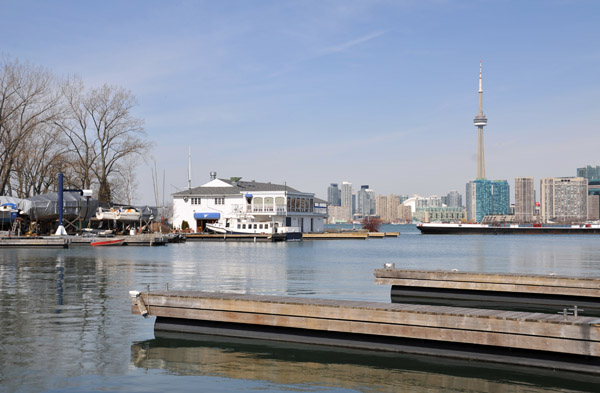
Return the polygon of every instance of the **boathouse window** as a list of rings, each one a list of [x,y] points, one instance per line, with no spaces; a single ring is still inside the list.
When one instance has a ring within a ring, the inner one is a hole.
[[[218,205],[223,205],[224,203],[225,198],[215,198],[214,201],[215,204]]]
[[[264,211],[268,212],[272,212],[273,210],[273,197],[265,197],[264,200]]]
[[[246,229],[246,224],[242,224],[242,229]]]
[[[263,208],[263,198],[261,197],[255,197],[252,202],[253,204],[253,211],[256,212],[260,212],[264,211]]]
[[[240,224],[237,224],[237,229],[240,229]]]

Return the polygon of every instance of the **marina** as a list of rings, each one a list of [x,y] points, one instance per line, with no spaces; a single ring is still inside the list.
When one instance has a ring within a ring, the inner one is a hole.
[[[55,386],[56,390],[68,389],[89,392],[134,384],[154,393],[170,389],[185,391],[202,384],[210,390],[247,391],[261,389],[280,391],[296,390],[303,383],[310,383],[314,390],[388,391],[415,390],[437,386],[454,392],[466,387],[472,392],[488,392],[491,387],[519,393],[525,385],[531,393],[565,389],[572,391],[595,391],[600,379],[593,373],[449,358],[436,353],[422,354],[333,346],[326,343],[302,343],[259,338],[240,338],[207,334],[184,334],[154,329],[157,317],[144,318],[133,314],[127,290],[151,291],[205,291],[241,296],[272,296],[285,299],[296,298],[350,305],[346,302],[372,303],[386,307],[402,307],[390,300],[390,286],[374,284],[374,271],[393,261],[397,269],[418,271],[426,266],[446,271],[548,275],[586,277],[600,277],[600,268],[590,261],[600,259],[600,252],[593,237],[421,236],[414,225],[384,226],[382,232],[400,231],[401,236],[371,241],[358,240],[283,242],[188,242],[161,247],[71,247],[67,249],[6,248],[0,255],[0,297],[6,317],[0,318],[3,374],[0,380],[10,390],[38,390],[34,386]],[[560,322],[564,316],[556,310],[543,313]],[[457,349],[444,348],[438,340],[431,350],[437,352]],[[593,318],[585,306],[577,318]],[[302,372],[306,367],[324,370],[306,375]],[[80,358],[82,363],[60,361]],[[503,311],[490,310],[500,318]],[[18,365],[13,362],[17,355],[22,360]],[[421,312],[433,306],[422,304]],[[450,305],[458,315],[457,305]],[[487,309],[480,304],[474,309]]]

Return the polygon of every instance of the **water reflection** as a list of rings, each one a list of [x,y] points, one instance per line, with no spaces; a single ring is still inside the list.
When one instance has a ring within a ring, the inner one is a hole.
[[[375,352],[256,340],[224,338],[176,333],[157,332],[157,339],[134,343],[131,347],[131,363],[137,367],[144,369],[160,369],[176,375],[213,376],[235,379],[250,380],[315,389],[320,387],[349,389],[366,392],[416,391],[473,392],[507,392],[596,391],[600,378],[590,376],[497,365],[483,366],[479,363]]]

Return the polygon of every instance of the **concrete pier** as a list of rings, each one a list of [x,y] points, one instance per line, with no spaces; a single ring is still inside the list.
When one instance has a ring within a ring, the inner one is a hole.
[[[600,318],[588,317],[437,306],[314,299],[185,291],[157,291],[146,293],[133,293],[132,313],[157,317],[155,330],[161,330],[238,337],[247,337],[399,352],[428,354],[500,362],[512,362],[507,360],[517,355],[523,364],[555,368],[557,363],[563,363],[562,369],[600,373]]]

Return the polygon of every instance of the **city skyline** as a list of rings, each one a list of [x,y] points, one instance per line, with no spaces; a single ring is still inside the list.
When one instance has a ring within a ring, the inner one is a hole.
[[[326,188],[331,181],[367,184],[379,194],[444,195],[451,190],[463,190],[465,183],[474,177],[477,145],[471,121],[477,108],[472,97],[477,88],[477,61],[484,60],[486,79],[486,112],[493,121],[486,126],[485,170],[487,179],[508,179],[512,190],[515,178],[574,176],[574,168],[596,163],[596,147],[600,142],[600,134],[594,129],[600,120],[596,105],[600,98],[599,55],[600,29],[594,16],[600,13],[599,3],[583,1],[480,2],[472,1],[326,2],[233,2],[226,6],[210,2],[109,2],[97,3],[25,1],[4,3],[5,22],[0,26],[1,55],[42,67],[60,76],[78,74],[91,88],[106,84],[124,86],[139,98],[134,115],[144,120],[148,139],[154,142],[153,156],[137,170],[139,203],[154,204],[152,173],[155,159],[160,179],[165,171],[167,196],[187,187],[187,151],[192,150],[192,186],[204,184],[213,170],[226,179],[233,176],[289,185],[327,199]],[[481,15],[495,15],[482,27],[473,22]]]

